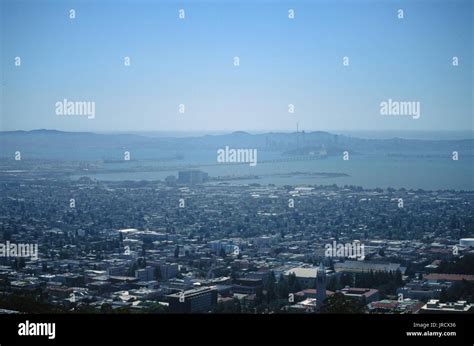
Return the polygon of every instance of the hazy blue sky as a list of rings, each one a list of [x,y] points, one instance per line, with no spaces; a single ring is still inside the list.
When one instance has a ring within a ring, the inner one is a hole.
[[[302,130],[396,130],[464,130],[473,128],[473,0],[417,1],[190,1],[21,1],[1,0],[2,113],[0,126],[4,130],[24,130],[44,128],[74,131],[137,131],[141,130],[174,131],[295,130],[297,120]],[[389,99],[404,101],[420,101],[421,117],[417,120],[404,116],[384,116],[380,114],[380,102]],[[79,116],[63,116],[55,114],[55,102],[66,99],[73,101],[95,101],[96,119]],[[181,7],[186,10],[186,20],[180,20],[177,13]],[[125,67],[122,62],[125,56],[131,57],[131,67]],[[343,56],[350,57],[350,67],[342,66]],[[76,9],[76,20],[69,19],[69,9]],[[397,9],[404,9],[404,20],[397,19]],[[459,56],[459,67],[452,66],[452,56]],[[295,9],[295,20],[288,19],[289,8]],[[179,103],[186,104],[186,113],[178,113]],[[233,56],[240,57],[240,67],[233,66]],[[22,58],[21,68],[14,65],[16,55]],[[288,114],[289,103],[295,104],[295,114]]]

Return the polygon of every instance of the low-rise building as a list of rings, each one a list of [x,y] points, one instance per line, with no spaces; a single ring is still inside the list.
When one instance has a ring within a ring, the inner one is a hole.
[[[379,291],[377,289],[365,288],[356,288],[346,287],[340,290],[340,291],[344,296],[355,299],[364,305],[380,299]]]
[[[169,301],[169,312],[174,313],[201,313],[210,311],[217,303],[217,290],[213,288],[205,287],[193,289],[172,294],[166,296]]]
[[[447,314],[451,313],[455,314],[464,313],[473,313],[474,309],[473,305],[468,303],[467,301],[462,301],[441,303],[439,300],[435,299],[431,300],[421,308],[419,312],[424,314],[435,313],[442,313]]]

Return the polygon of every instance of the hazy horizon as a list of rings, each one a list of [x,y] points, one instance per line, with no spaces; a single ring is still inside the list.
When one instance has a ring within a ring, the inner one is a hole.
[[[304,132],[308,133],[317,132],[324,132],[332,134],[350,136],[366,139],[385,139],[398,138],[407,139],[430,140],[449,140],[474,139],[474,130],[438,130],[434,131],[426,130],[342,130],[335,129],[325,130],[313,130],[299,129],[299,132]],[[53,131],[72,133],[91,133],[109,135],[119,134],[138,135],[150,137],[173,137],[177,138],[182,137],[210,136],[227,135],[238,132],[244,132],[252,135],[276,133],[285,133],[289,134],[296,133],[296,130],[292,131],[278,129],[257,131],[249,130],[215,131],[152,131],[148,130],[138,131],[65,131],[57,129],[38,128],[29,130],[0,130],[0,133],[15,132]]]

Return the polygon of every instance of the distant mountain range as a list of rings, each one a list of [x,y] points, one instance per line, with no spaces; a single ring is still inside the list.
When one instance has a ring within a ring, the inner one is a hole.
[[[243,131],[239,131],[228,134],[195,136],[191,137],[154,137],[135,134],[102,134],[86,132],[68,132],[41,129],[29,131],[8,131],[0,132],[0,157],[12,157],[13,153],[18,150],[29,152],[39,152],[56,151],[73,152],[79,149],[84,150],[98,149],[102,151],[110,149],[123,150],[151,150],[156,149],[165,151],[186,152],[197,150],[215,150],[227,146],[235,148],[255,148],[259,150],[277,151],[289,155],[303,155],[322,149],[329,155],[340,153],[345,150],[357,153],[380,153],[386,155],[449,155],[454,151],[462,152],[466,156],[472,156],[474,149],[474,139],[446,140],[404,139],[399,138],[385,139],[366,139],[343,135],[338,135],[321,131],[307,132],[251,134]]]

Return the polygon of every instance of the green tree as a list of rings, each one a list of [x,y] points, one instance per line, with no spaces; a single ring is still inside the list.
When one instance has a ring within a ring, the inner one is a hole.
[[[301,291],[301,287],[296,277],[295,273],[290,273],[288,276],[288,287],[289,293],[293,293]]]
[[[276,281],[275,276],[273,271],[271,271],[268,278],[266,283],[265,286],[266,293],[267,303],[269,303],[275,299],[276,299],[277,296],[276,291]]]
[[[364,313],[359,303],[355,300],[351,298],[346,297],[341,293],[336,293],[328,298],[327,298],[322,307],[321,312],[324,313],[336,313],[351,314]]]
[[[288,284],[283,275],[280,275],[280,276],[276,289],[277,297],[280,299],[287,299],[289,294],[289,289]]]

